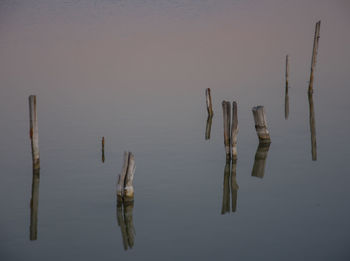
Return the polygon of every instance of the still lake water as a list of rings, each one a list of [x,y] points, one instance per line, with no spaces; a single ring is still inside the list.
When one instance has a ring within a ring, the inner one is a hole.
[[[170,1],[151,0],[141,1],[0,1],[0,77],[1,81],[0,196],[0,260],[212,260],[216,258],[229,260],[349,260],[350,221],[349,116],[350,4],[346,1],[216,1],[212,0]],[[222,215],[225,163],[221,100],[238,101],[238,157],[236,169],[237,194],[236,211]],[[116,211],[116,181],[122,166],[124,150],[133,151],[136,163],[133,221],[135,233],[133,248],[125,251]],[[41,163],[36,240],[30,240],[31,221],[32,167],[29,133],[28,97],[31,93],[37,95]],[[263,178],[251,176],[258,145],[251,108],[259,104],[265,106],[272,143],[269,149]],[[322,20],[313,98],[316,125],[317,161],[312,161],[307,91],[315,22]],[[211,87],[214,110],[210,140],[205,140],[207,116],[204,91]],[[289,118],[284,118],[284,64],[287,53],[290,59]],[[106,138],[105,163],[101,161],[101,136]]]

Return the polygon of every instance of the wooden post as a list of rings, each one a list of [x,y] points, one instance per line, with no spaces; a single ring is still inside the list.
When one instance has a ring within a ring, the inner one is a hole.
[[[211,97],[211,92],[210,88],[207,88],[205,94],[206,92],[206,102],[208,114],[209,116],[213,116],[212,102]]]
[[[230,160],[231,158],[230,152],[231,154],[230,147],[230,124],[231,118],[230,113],[231,115],[230,103],[225,101],[222,102],[223,112],[224,130],[224,141],[226,156],[226,160]]]
[[[105,160],[105,155],[104,151],[105,139],[106,138],[102,137],[102,161],[104,164]]]
[[[212,119],[213,117],[209,115],[208,116],[206,125],[205,140],[209,140],[210,139],[211,129],[212,123]]]
[[[30,126],[30,137],[31,141],[32,153],[33,167],[36,168],[40,168],[39,144],[38,131],[37,110],[36,96],[34,95],[30,95],[29,98]]]
[[[255,156],[255,158],[252,172],[252,176],[262,178],[264,177],[265,166],[266,164],[266,160],[268,153],[270,145],[270,143],[259,143]]]
[[[39,195],[39,191],[40,173],[40,169],[33,166],[32,188],[32,191],[30,203],[30,240],[33,241],[33,240],[37,240],[37,235],[38,217],[38,213]]]
[[[237,159],[237,143],[238,125],[238,118],[237,107],[237,103],[234,101],[233,100],[232,107],[232,120],[231,137],[232,155],[232,159]]]
[[[127,172],[128,166],[129,156],[129,152],[124,151],[124,161],[122,170],[120,174],[119,173],[117,188],[117,194],[119,199],[122,199],[124,195],[124,191],[125,177]]]
[[[124,199],[133,200],[134,196],[134,191],[133,182],[135,170],[136,166],[135,165],[134,155],[130,152],[129,151],[129,156],[128,167],[125,181],[124,194]]]
[[[313,93],[313,88],[314,72],[316,64],[317,53],[318,49],[320,34],[320,25],[321,21],[319,21],[316,23],[315,30],[314,39],[312,56],[311,67],[310,78],[308,91],[309,93]]]
[[[225,166],[224,170],[224,174],[223,193],[223,197],[221,214],[226,214],[224,213],[230,212],[230,162],[231,161],[227,160]]]
[[[231,175],[231,188],[232,206],[232,212],[235,212],[237,207],[237,199],[238,189],[239,187],[236,180],[236,170],[237,162],[234,158],[234,160],[232,160]]]
[[[309,92],[308,94],[309,104],[309,116],[310,130],[311,136],[312,160],[315,161],[317,160],[317,151],[316,136],[315,117],[314,110],[313,97],[312,93]]]
[[[270,143],[271,141],[268,129],[267,128],[266,117],[265,113],[264,108],[263,106],[257,106],[252,108],[255,124],[256,131],[260,142]]]
[[[134,155],[130,152],[124,152],[124,162],[123,167],[121,173],[118,178],[117,189],[117,195],[120,200],[133,200],[134,194],[133,182],[135,169],[135,164]]]

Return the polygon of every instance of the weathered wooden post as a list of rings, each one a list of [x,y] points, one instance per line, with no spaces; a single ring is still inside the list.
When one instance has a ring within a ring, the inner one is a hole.
[[[232,206],[232,212],[235,212],[237,207],[237,199],[238,191],[239,187],[236,180],[236,172],[237,162],[234,158],[232,161],[231,172],[231,188]]]
[[[106,138],[102,137],[102,161],[104,164],[105,160],[105,150],[104,152],[105,139]]]
[[[318,49],[320,34],[320,25],[321,21],[319,21],[316,23],[315,30],[314,39],[312,56],[311,67],[310,78],[308,91],[309,93],[313,93],[313,88],[314,72],[316,64],[317,53]]]
[[[308,94],[309,104],[309,120],[310,126],[311,140],[312,156],[312,160],[315,161],[317,160],[317,151],[316,136],[315,117],[314,110],[313,97],[312,93],[309,92]]]
[[[37,235],[38,217],[38,213],[39,195],[39,191],[40,173],[40,169],[38,168],[33,168],[32,187],[32,191],[30,203],[30,241],[37,240]]]
[[[257,106],[252,108],[255,124],[256,131],[259,139],[259,142],[268,143],[272,142],[271,141],[268,129],[267,128],[266,116],[265,114],[264,107],[262,106]]]
[[[268,153],[270,145],[270,143],[259,143],[255,156],[255,158],[252,172],[252,176],[262,178],[264,177],[265,166],[266,164],[266,160]]]
[[[209,140],[210,139],[211,129],[212,123],[212,119],[213,117],[209,115],[208,116],[206,125],[205,140]]]
[[[233,100],[232,107],[232,119],[231,138],[232,154],[232,158],[233,160],[237,159],[237,143],[238,125],[238,118],[237,107],[237,103],[234,101]]]
[[[30,126],[30,135],[32,151],[33,168],[40,168],[39,144],[38,129],[37,113],[37,109],[36,96],[35,95],[30,95],[29,98]]]
[[[206,102],[208,114],[209,116],[213,116],[212,101],[211,96],[211,92],[210,88],[207,88],[205,92],[206,94]]]
[[[231,154],[230,145],[230,127],[231,115],[230,117],[231,111],[230,106],[230,102],[223,101],[222,104],[223,109],[224,133],[224,141],[226,156],[226,160],[230,160],[231,158],[230,152]]]
[[[230,160],[227,160],[225,166],[224,170],[224,174],[223,193],[223,197],[221,215],[225,214],[226,212],[230,212]]]
[[[135,166],[134,155],[130,152],[124,152],[124,162],[122,170],[118,178],[117,191],[117,195],[120,200],[127,200],[132,201],[134,196],[133,180],[134,178]]]

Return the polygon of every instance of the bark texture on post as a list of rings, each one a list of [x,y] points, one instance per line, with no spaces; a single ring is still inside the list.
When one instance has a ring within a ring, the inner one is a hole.
[[[230,107],[230,102],[223,101],[222,103],[223,111],[223,118],[224,124],[223,122],[224,130],[224,141],[226,156],[226,160],[230,160],[231,158],[230,152],[231,154],[230,145],[230,127],[231,115],[230,117],[231,111]]]
[[[266,116],[265,114],[264,107],[262,106],[257,106],[252,108],[255,124],[256,131],[260,142],[270,143],[271,141],[268,129],[267,128]]]
[[[29,98],[30,128],[30,137],[31,141],[32,153],[33,167],[36,168],[40,168],[40,164],[39,145],[39,141],[37,113],[37,109],[36,96],[34,95],[30,95]]]
[[[210,88],[207,88],[205,94],[206,92],[206,102],[208,114],[209,116],[213,116],[212,101],[211,96],[211,92]]]
[[[321,21],[318,21],[315,26],[315,30],[314,39],[312,56],[311,67],[310,78],[308,91],[309,93],[313,93],[313,86],[314,74],[316,63],[317,54],[318,50],[320,34],[320,25]]]
[[[252,172],[252,176],[262,178],[264,177],[265,166],[266,164],[266,160],[268,153],[270,145],[270,143],[259,143],[255,156],[255,158]]]
[[[316,134],[315,119],[314,108],[313,97],[312,93],[308,93],[309,105],[309,121],[310,125],[311,141],[312,160],[315,161],[317,160],[317,153]]]
[[[237,143],[238,125],[238,118],[237,107],[237,103],[234,101],[232,104],[232,120],[231,137],[232,155],[232,159],[237,159]]]

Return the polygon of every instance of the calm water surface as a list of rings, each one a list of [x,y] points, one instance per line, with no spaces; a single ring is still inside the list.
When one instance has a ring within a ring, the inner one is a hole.
[[[233,1],[225,0],[157,1],[57,1],[0,1],[0,77],[1,81],[0,196],[0,260],[212,260],[216,258],[229,260],[349,260],[350,220],[349,160],[350,156],[349,86],[350,4],[346,1]],[[133,221],[135,232],[133,247],[125,251],[121,228],[118,224],[116,197],[117,176],[121,170],[124,150],[133,151],[136,163]],[[225,159],[221,102],[237,100],[239,128],[235,188],[231,196],[229,176]],[[41,161],[40,180],[34,175],[34,189],[39,194],[37,216],[37,228],[31,226],[31,204],[33,175],[29,134],[28,97],[37,94]],[[258,145],[251,108],[260,104],[265,106],[272,143],[268,150],[263,174],[252,175]],[[312,160],[307,91],[315,22],[322,20],[320,43],[315,75],[313,100],[317,146],[317,161]],[[214,110],[210,140],[205,139],[207,117],[204,90],[211,87]],[[284,63],[288,53],[290,60],[289,118],[285,120]],[[105,137],[105,163],[101,159],[101,136]],[[232,213],[232,199],[237,206]]]

